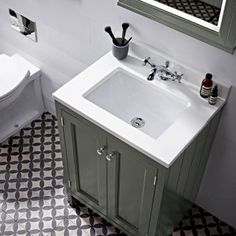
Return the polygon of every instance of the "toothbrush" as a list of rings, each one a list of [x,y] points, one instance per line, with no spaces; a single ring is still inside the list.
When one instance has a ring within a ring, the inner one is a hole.
[[[112,39],[114,44],[118,46],[120,46],[118,42],[114,36],[113,34],[110,26],[106,26],[108,27],[105,27],[105,32],[107,32],[109,34]]]
[[[127,39],[127,42],[123,44],[123,46],[127,45],[132,39],[132,37],[130,37],[128,41]]]
[[[122,40],[121,45],[123,45],[124,47],[125,39],[126,32],[129,26],[129,23],[123,23],[122,26],[123,30],[122,35]]]

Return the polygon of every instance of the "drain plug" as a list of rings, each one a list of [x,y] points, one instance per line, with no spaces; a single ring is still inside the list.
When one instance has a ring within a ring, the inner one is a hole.
[[[145,125],[145,121],[141,118],[140,117],[136,117],[131,120],[131,125],[136,128],[140,128],[144,126]]]

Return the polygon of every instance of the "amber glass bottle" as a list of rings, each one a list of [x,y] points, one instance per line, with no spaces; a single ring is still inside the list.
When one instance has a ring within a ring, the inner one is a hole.
[[[216,104],[218,95],[218,88],[216,84],[212,91],[209,97],[208,96],[208,100],[209,104],[214,105]]]
[[[212,79],[212,74],[208,73],[207,73],[205,77],[205,80],[204,78],[201,85],[200,94],[203,98],[206,98],[210,96],[213,84]]]

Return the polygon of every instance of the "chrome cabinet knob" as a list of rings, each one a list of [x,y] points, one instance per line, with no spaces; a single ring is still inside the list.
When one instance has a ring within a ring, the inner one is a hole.
[[[101,156],[104,152],[106,150],[106,146],[105,145],[101,147],[102,148],[97,149],[97,154]]]
[[[116,151],[112,151],[110,154],[106,155],[106,158],[109,162],[110,161],[116,156],[117,152]]]

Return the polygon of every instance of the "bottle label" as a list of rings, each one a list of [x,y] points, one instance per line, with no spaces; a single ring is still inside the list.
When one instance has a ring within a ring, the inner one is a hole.
[[[216,104],[217,98],[217,97],[210,96],[208,100],[208,102],[212,105]]]
[[[207,87],[203,85],[202,84],[201,91],[201,95],[205,96],[209,96],[211,92],[212,87]]]

